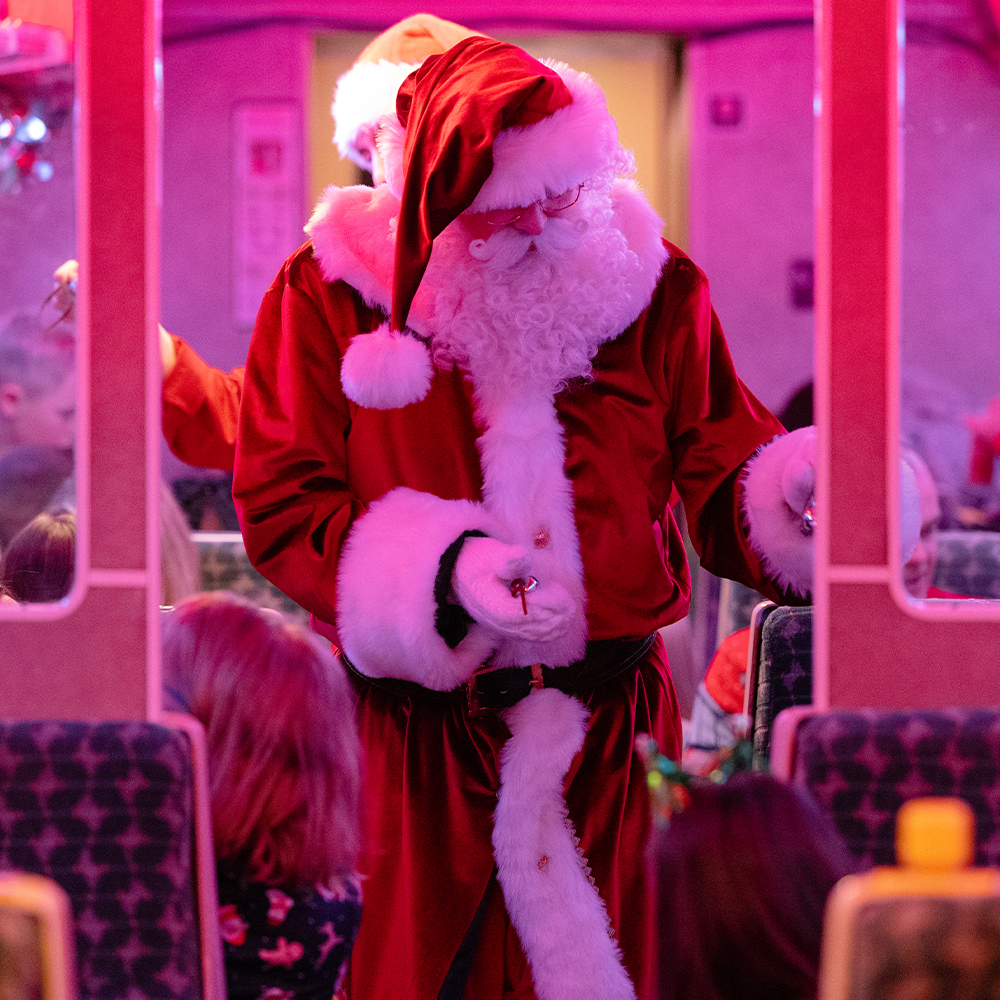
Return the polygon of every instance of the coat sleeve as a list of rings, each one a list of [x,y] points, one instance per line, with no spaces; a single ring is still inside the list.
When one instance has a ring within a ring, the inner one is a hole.
[[[164,377],[162,389],[162,416],[163,434],[172,452],[183,461],[193,466],[233,471],[238,413],[245,371],[241,366],[228,373],[208,365],[182,338],[171,335],[177,360],[170,373]]]
[[[250,345],[240,415],[234,477],[234,499],[249,558],[261,573],[324,624],[363,673],[402,677],[445,690],[457,685],[489,653],[477,628],[452,651],[436,631],[434,585],[441,556],[463,531],[484,527],[481,505],[467,500],[445,500],[429,493],[397,486],[368,507],[351,487],[347,442],[356,406],[345,398],[340,383],[341,353],[352,337],[373,327],[373,313],[344,282],[325,283],[314,265],[302,262],[301,255],[289,260],[264,297]]]
[[[782,603],[801,603],[801,599],[775,580],[754,550],[743,513],[743,479],[747,463],[759,449],[784,431],[780,423],[742,382],[736,372],[721,326],[710,301],[707,283],[702,275],[677,303],[670,320],[671,334],[666,343],[664,367],[669,399],[668,432],[674,467],[674,484],[683,501],[691,539],[704,567],[715,575],[739,581]],[[694,265],[685,260],[681,266],[694,270]]]

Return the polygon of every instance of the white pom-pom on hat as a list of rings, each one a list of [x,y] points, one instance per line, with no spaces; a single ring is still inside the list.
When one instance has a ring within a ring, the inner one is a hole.
[[[346,396],[360,406],[376,409],[395,409],[421,401],[428,393],[433,373],[433,364],[427,347],[414,336],[391,330],[387,322],[374,331],[354,337],[343,357],[341,369],[341,381]]]

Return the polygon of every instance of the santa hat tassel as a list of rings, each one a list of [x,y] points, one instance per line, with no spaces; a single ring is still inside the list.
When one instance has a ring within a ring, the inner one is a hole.
[[[360,406],[382,410],[403,407],[422,400],[427,395],[433,374],[433,366],[429,351],[422,341],[408,333],[391,330],[388,324],[383,324],[374,331],[354,337],[345,353],[341,367],[341,381],[346,396]]]

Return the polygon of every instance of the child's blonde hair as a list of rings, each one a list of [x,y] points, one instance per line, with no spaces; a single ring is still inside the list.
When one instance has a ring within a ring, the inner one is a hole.
[[[360,839],[360,746],[354,719],[353,697],[345,672],[328,647],[303,628],[227,592],[196,594],[179,602],[163,621],[163,667],[165,708],[192,713],[206,727],[213,829],[217,859],[231,862],[240,876],[273,885],[326,883],[355,871]]]

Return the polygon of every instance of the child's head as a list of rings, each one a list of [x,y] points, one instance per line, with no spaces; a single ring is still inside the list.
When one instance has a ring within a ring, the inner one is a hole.
[[[744,773],[723,784],[704,784],[691,788],[691,804],[673,816],[667,829],[655,831],[651,854],[657,893],[660,1000],[697,997],[701,1000],[802,1000],[816,996],[823,913],[826,899],[834,884],[851,870],[852,863],[835,828],[805,792],[760,773]]]
[[[163,618],[164,701],[166,709],[190,712],[204,725],[207,736],[213,829],[217,859],[228,861],[246,878],[276,885],[324,883],[354,871],[359,847],[360,747],[353,716],[353,701],[346,675],[327,645],[301,627],[226,592],[197,594],[184,600]]]
[[[68,512],[53,514],[43,512],[35,517],[16,534],[4,551],[0,565],[0,580],[8,593],[19,603],[38,603],[59,601],[69,593],[73,583],[75,562],[76,515]]]

